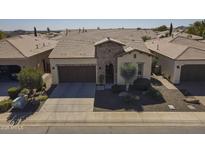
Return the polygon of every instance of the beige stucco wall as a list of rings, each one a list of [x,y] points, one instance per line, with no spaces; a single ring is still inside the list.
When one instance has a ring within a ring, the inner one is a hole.
[[[117,70],[117,84],[125,84],[125,82],[123,78],[121,77],[120,72],[120,68],[124,63],[129,62],[134,63],[132,64],[136,65],[136,69],[137,68],[137,64],[140,63],[144,63],[143,77],[146,78],[150,79],[151,75],[151,68],[152,60],[152,56],[151,56],[136,51],[132,52],[128,54],[123,55],[122,57],[118,57],[117,62],[118,65]],[[136,76],[137,77],[133,78],[132,82],[138,77]],[[134,58],[134,54],[136,54],[136,58]]]
[[[96,65],[96,59],[94,58],[76,58],[74,59],[50,59],[51,72],[53,80],[53,84],[57,84],[59,83],[58,72],[58,66],[73,65]]]
[[[174,81],[175,75],[174,77],[174,73],[175,61],[174,60],[167,57],[161,55],[157,55],[159,63],[159,64],[161,67],[161,72],[164,77],[168,79],[170,79],[170,81]]]
[[[26,58],[22,58],[16,59],[17,58],[7,59],[0,59],[0,65],[17,65],[21,67],[22,68],[29,67],[34,68],[38,68],[43,71],[43,60],[44,58],[46,62],[49,63],[48,56],[49,55],[51,51],[49,51],[42,53],[28,58],[24,57]]]
[[[191,64],[191,65],[198,64],[205,64],[205,61],[203,60],[194,60],[196,61],[190,60],[185,60],[187,61],[183,60],[185,61],[175,61],[174,71],[174,75],[173,80],[171,80],[173,83],[178,84],[180,83],[180,78],[181,70],[181,66]],[[179,66],[179,68],[176,67]]]
[[[201,60],[184,60],[178,61],[180,60],[174,60],[164,56],[160,55],[155,55],[157,56],[159,61],[159,66],[160,64],[161,68],[162,75],[168,79],[170,79],[171,82],[175,84],[179,84],[180,83],[181,67],[181,66],[191,64],[189,65],[198,64],[205,64],[205,61]],[[178,68],[176,67],[179,66]]]

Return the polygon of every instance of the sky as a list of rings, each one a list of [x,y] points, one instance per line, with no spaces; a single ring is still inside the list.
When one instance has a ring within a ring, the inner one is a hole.
[[[104,28],[122,28],[120,27],[129,28],[138,28],[136,27],[145,28],[152,28],[157,27],[161,25],[165,25],[169,26],[172,21],[173,27],[182,26],[187,26],[200,19],[0,19],[0,30],[8,31],[9,30],[20,30],[18,29],[27,30],[33,30],[34,25],[38,30],[44,30],[48,27],[52,30],[63,30],[67,28],[70,29],[76,29],[84,27],[87,29],[92,29],[92,28],[96,29],[97,27]]]

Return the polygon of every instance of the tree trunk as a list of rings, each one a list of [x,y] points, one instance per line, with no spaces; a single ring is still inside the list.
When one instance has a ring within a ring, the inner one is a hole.
[[[129,87],[129,83],[126,83],[126,90],[128,93]]]

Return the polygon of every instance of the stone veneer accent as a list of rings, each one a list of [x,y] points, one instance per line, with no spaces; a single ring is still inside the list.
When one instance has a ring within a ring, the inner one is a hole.
[[[106,75],[105,73],[106,65],[113,64],[114,72],[114,83],[117,83],[117,55],[124,52],[123,45],[121,45],[115,42],[113,42],[109,41],[111,42],[106,42],[95,46],[95,56],[97,60],[96,71],[96,78],[98,84],[99,82],[99,75],[103,74],[105,77]]]

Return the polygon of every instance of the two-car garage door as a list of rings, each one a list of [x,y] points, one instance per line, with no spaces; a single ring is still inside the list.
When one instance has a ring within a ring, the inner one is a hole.
[[[183,81],[205,81],[205,65],[185,65],[181,67],[181,75],[180,80]]]
[[[79,66],[58,66],[59,82],[96,82],[96,68],[95,66],[85,65],[81,65]]]

